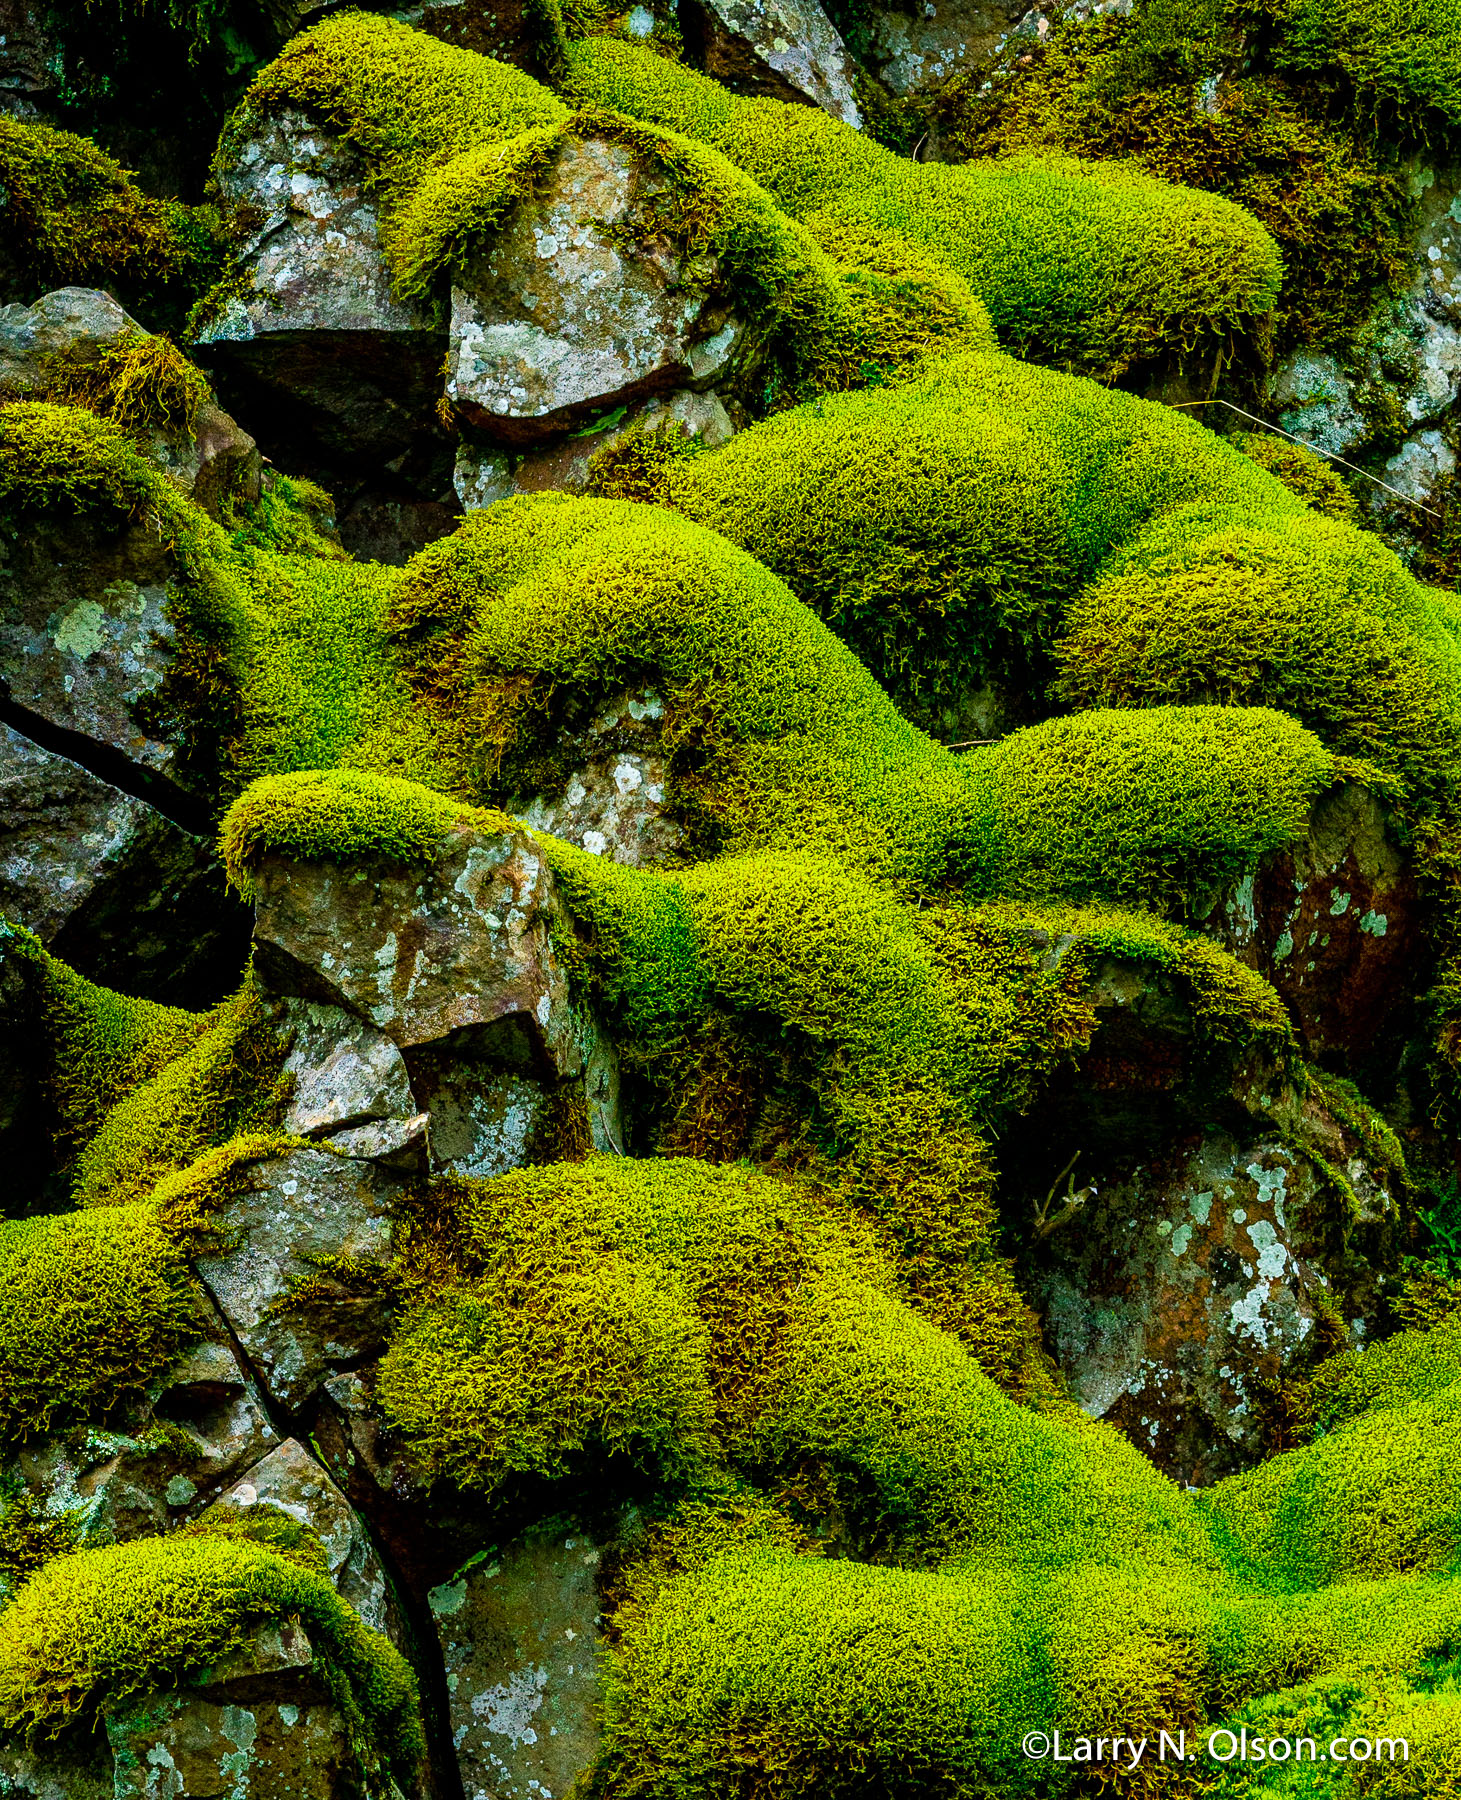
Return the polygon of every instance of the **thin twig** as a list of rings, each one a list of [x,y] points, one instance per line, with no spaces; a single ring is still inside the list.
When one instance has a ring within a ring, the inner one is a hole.
[[[1444,516],[1384,482],[1374,475],[1334,453],[1326,452],[1294,434],[1224,399],[1210,399],[1183,403],[1168,403],[1174,411],[1215,404],[1224,406],[1252,422],[1285,437],[1316,455],[1337,463],[1366,479],[1370,480],[1390,494],[1444,522]]]
[[[622,1146],[614,1134],[602,1103],[598,1103],[599,1120],[604,1133],[615,1152],[622,1157],[626,1154]]]
[[[1003,737],[993,737],[984,739],[966,740],[945,744],[941,746],[951,750],[992,745],[1002,741]]]

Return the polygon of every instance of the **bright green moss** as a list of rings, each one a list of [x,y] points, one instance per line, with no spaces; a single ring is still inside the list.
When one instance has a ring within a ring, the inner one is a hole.
[[[1221,887],[1252,872],[1261,856],[1303,841],[1311,804],[1338,776],[1336,761],[1310,733],[1268,709],[1193,707],[1084,712],[1018,732],[966,759],[977,822],[970,828],[970,887],[977,895],[1136,902],[1176,916],[1205,910],[1202,903]]]
[[[39,402],[18,402],[0,408],[0,507],[17,510],[64,505],[76,515],[99,512],[123,519],[137,515],[152,501],[162,479],[136,452],[121,433],[83,408]]]
[[[409,1790],[423,1751],[416,1680],[404,1658],[380,1635],[367,1629],[335,1593],[327,1579],[257,1544],[213,1534],[173,1536],[78,1552],[52,1560],[26,1583],[0,1616],[0,1729],[49,1737],[80,1721],[90,1725],[142,1693],[183,1683],[244,1650],[261,1629],[296,1618],[308,1634],[366,1772],[380,1781],[388,1772]]]
[[[0,283],[13,290],[3,296],[30,301],[55,288],[72,285],[108,288],[130,301],[180,299],[212,280],[218,252],[187,207],[145,196],[118,164],[84,137],[7,117],[0,122]]]
[[[1151,705],[1210,698],[1228,705],[1265,704],[1284,709],[1342,754],[1366,758],[1403,783],[1409,811],[1431,812],[1448,803],[1461,748],[1461,667],[1450,600],[1418,585],[1378,540],[1341,522],[1301,511],[1284,517],[1245,508],[1188,506],[1154,522],[1072,605],[1058,651],[1061,696],[1074,705]]]
[[[186,359],[167,338],[130,328],[102,342],[83,362],[61,357],[53,359],[46,369],[48,398],[58,403],[85,407],[110,419],[133,436],[174,429],[192,435],[198,408],[211,392],[202,372]]]
[[[1351,1420],[1305,1449],[1297,1450],[1217,1484],[1207,1502],[1214,1520],[1233,1535],[1234,1544],[1257,1568],[1299,1588],[1394,1573],[1449,1570],[1461,1548],[1461,1384],[1453,1383],[1424,1398],[1397,1402]]]
[[[282,1114],[285,1098],[279,1086],[287,1046],[272,1026],[267,1009],[250,976],[239,993],[196,1022],[196,1040],[113,1106],[78,1156],[75,1169],[75,1196],[82,1207],[113,1207],[146,1198],[165,1174],[186,1168],[207,1149],[240,1132],[271,1127]]]
[[[1151,519],[1187,502],[1220,499],[1307,517],[1286,489],[1187,416],[991,352],[940,361],[917,383],[885,392],[830,397],[762,422],[716,451],[669,466],[663,500],[752,553],[843,638],[906,710],[960,724],[962,708],[987,685],[1022,707],[1043,683],[1045,650],[1068,603],[1108,557]]]
[[[185,1260],[145,1206],[131,1206],[98,1213],[79,1213],[0,1224],[0,1441],[8,1444],[44,1432],[53,1424],[100,1418],[125,1397],[139,1393],[200,1330],[201,1313]]]
[[[544,495],[496,505],[414,559],[392,600],[391,623],[406,678],[428,704],[440,740],[468,791],[522,796],[551,790],[560,741],[627,685],[647,680],[664,699],[669,744],[683,744],[669,794],[703,851],[737,851],[787,843],[822,848],[911,884],[936,885],[947,874],[950,842],[966,805],[959,766],[903,720],[857,660],[767,570],[708,531],[647,506]]]
[[[1351,1350],[1326,1360],[1317,1371],[1308,1391],[1307,1409],[1317,1429],[1327,1432],[1361,1415],[1437,1395],[1461,1379],[1461,1320],[1453,1319],[1427,1330],[1407,1330],[1360,1350]]]
[[[1241,433],[1233,440],[1243,452],[1272,474],[1316,512],[1325,516],[1344,519],[1353,519],[1358,508],[1354,496],[1331,464],[1307,447],[1271,432]]]
[[[1132,363],[1213,333],[1249,325],[1272,308],[1281,272],[1276,247],[1258,222],[1228,201],[1175,188],[1127,168],[1054,159],[956,167],[901,159],[823,113],[770,100],[739,100],[710,80],[620,40],[595,38],[571,47],[568,90],[583,100],[701,139],[735,161],[791,215],[818,230],[853,226],[905,240],[939,257],[981,297],[1005,345],[1061,366],[1117,374]]]
[[[435,860],[449,831],[464,825],[491,832],[511,829],[511,821],[501,814],[463,806],[414,782],[351,770],[307,770],[255,782],[228,811],[221,832],[221,851],[230,881],[248,897],[250,868],[263,855],[274,852],[301,859],[343,860],[371,855],[423,862]]]
[[[1423,142],[1435,127],[1448,134],[1461,127],[1461,11],[1453,0],[1425,0],[1415,7],[1388,0],[1376,7],[1353,0],[1260,0],[1248,15],[1270,32],[1274,64],[1285,73],[1337,81],[1349,89],[1363,110]]]

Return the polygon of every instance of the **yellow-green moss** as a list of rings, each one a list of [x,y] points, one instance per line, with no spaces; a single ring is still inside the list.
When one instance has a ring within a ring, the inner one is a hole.
[[[79,1551],[46,1564],[0,1613],[0,1729],[49,1737],[76,1723],[91,1724],[151,1689],[178,1685],[244,1651],[262,1629],[294,1619],[305,1627],[365,1769],[380,1780],[387,1772],[409,1789],[423,1750],[416,1679],[405,1660],[382,1636],[368,1629],[338,1597],[326,1578],[255,1543],[213,1534],[147,1539],[108,1548]]]
[[[430,863],[439,854],[449,831],[465,825],[493,833],[512,828],[512,822],[500,813],[464,806],[416,783],[392,777],[342,769],[309,770],[267,778],[253,784],[231,807],[221,828],[221,852],[229,879],[246,897],[251,894],[249,870],[260,857],[272,851],[301,859],[346,860],[364,855]]]
[[[166,337],[129,328],[103,341],[83,360],[54,356],[45,367],[47,395],[55,403],[85,407],[109,419],[133,436],[174,429],[192,435],[198,407],[211,395],[206,378]]]
[[[201,1311],[184,1258],[145,1205],[0,1223],[0,1443],[38,1435],[53,1425],[103,1417],[122,1398],[139,1393],[200,1330]]]
[[[1272,474],[1316,512],[1328,517],[1353,519],[1358,508],[1354,496],[1334,467],[1310,448],[1271,432],[1239,433],[1234,440],[1243,452]]]
[[[1367,6],[1357,0],[1261,0],[1241,10],[1270,38],[1275,65],[1286,74],[1326,78],[1347,87],[1363,111],[1421,142],[1437,128],[1447,136],[1461,127],[1461,10],[1454,0],[1425,0],[1413,7],[1390,0]]]
[[[824,113],[771,100],[739,100],[711,80],[620,40],[601,36],[571,47],[567,91],[586,101],[702,139],[739,164],[791,217],[835,228],[851,225],[905,240],[938,257],[979,294],[1006,346],[1061,366],[1115,374],[1138,360],[1255,322],[1273,307],[1281,271],[1277,250],[1263,227],[1231,202],[1177,188],[1120,165],[1085,164],[1053,158],[956,167],[901,159]]]
[[[1196,707],[1084,712],[1011,734],[996,746],[975,751],[966,759],[976,821],[969,829],[970,888],[981,897],[1093,899],[1142,904],[1179,917],[1204,910],[1202,902],[1223,886],[1251,873],[1262,856],[1304,839],[1311,804],[1339,775],[1336,760],[1313,735],[1268,708]]]
[[[1309,1387],[1305,1408],[1319,1431],[1329,1431],[1361,1415],[1431,1397],[1461,1380],[1461,1320],[1451,1319],[1428,1330],[1407,1330],[1362,1349],[1347,1351],[1322,1363]]]

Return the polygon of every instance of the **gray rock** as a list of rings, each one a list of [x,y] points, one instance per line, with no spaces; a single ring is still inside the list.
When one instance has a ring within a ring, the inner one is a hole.
[[[453,293],[446,394],[467,425],[509,441],[530,442],[581,421],[591,413],[679,387],[709,387],[728,372],[743,332],[715,258],[707,254],[682,259],[667,247],[654,208],[670,182],[647,158],[613,137],[567,137],[542,175],[532,198],[519,204],[484,253],[463,273]]]
[[[600,710],[574,748],[574,769],[561,792],[534,798],[521,813],[525,823],[628,867],[658,862],[682,848],[683,833],[664,807],[669,762],[660,737],[664,705],[658,695],[649,691],[621,695]]]
[[[310,1528],[322,1542],[335,1588],[367,1625],[400,1643],[403,1636],[401,1618],[382,1564],[363,1522],[331,1478],[298,1440],[290,1438],[253,1466],[203,1514],[204,1518],[251,1517],[261,1510],[281,1513]]]
[[[389,1310],[378,1280],[391,1254],[390,1210],[400,1185],[372,1162],[350,1159],[325,1150],[299,1149],[249,1165],[240,1188],[216,1218],[226,1248],[196,1259],[196,1269],[273,1403],[292,1412],[303,1406],[332,1373],[380,1351],[384,1342]]]
[[[224,889],[213,842],[189,833],[140,799],[121,791],[68,758],[53,754],[6,726],[0,725],[0,909],[84,974],[115,987],[185,1004],[212,1000],[234,980],[247,949],[248,914]]]
[[[342,1130],[371,1122],[408,1118],[416,1113],[406,1066],[398,1048],[384,1033],[339,1008],[298,999],[285,1001],[283,1023],[293,1039],[282,1072],[293,1080],[291,1101],[280,1128],[289,1135],[334,1139]]]
[[[581,1530],[548,1526],[501,1551],[487,1550],[472,1559],[455,1579],[432,1590],[429,1598],[447,1674],[452,1736],[466,1793],[494,1795],[494,1800],[561,1800],[596,1759],[600,1735],[600,1691],[597,1670],[601,1623],[596,1582],[603,1548]]]
[[[549,939],[558,904],[547,864],[532,837],[515,829],[490,836],[459,826],[434,862],[424,865],[365,860],[347,865],[266,856],[255,873],[257,957],[276,992],[327,1001],[368,1020],[402,1049],[436,1043],[459,1031],[511,1020],[545,1074],[576,1075],[582,1070],[570,1014],[567,983]]]
[[[777,98],[808,101],[855,129],[863,123],[852,89],[855,69],[842,38],[816,0],[699,0],[705,30],[704,57],[706,73],[740,91],[760,91]]]
[[[1369,433],[1369,425],[1354,403],[1354,383],[1333,355],[1300,350],[1283,365],[1275,377],[1270,391],[1282,428],[1327,455],[1343,455],[1357,447]]]
[[[637,433],[652,434],[673,430],[707,448],[718,448],[734,434],[734,425],[718,395],[682,390],[627,409],[626,416],[517,454],[464,438],[458,446],[454,487],[465,511],[479,510],[510,494],[549,491],[584,493],[590,485],[590,463],[601,450],[610,449]]]
[[[116,1800],[112,1759],[105,1745],[92,1744],[80,1749],[26,1749],[16,1744],[0,1744],[0,1800]]]
[[[1028,0],[915,0],[910,6],[877,6],[868,14],[869,40],[865,55],[869,66],[892,93],[903,96],[930,92],[961,71],[989,64],[1012,35],[1039,42],[1050,30],[1048,13],[1031,7]],[[1087,14],[1111,9],[1100,6],[1083,10]],[[1080,8],[1071,8],[1065,16],[1079,15]]]
[[[60,44],[53,35],[54,25],[38,8],[24,0],[0,0],[0,114],[28,122],[37,121],[51,122],[57,99],[57,79],[63,60]],[[3,275],[4,253],[0,250],[0,275]]]
[[[45,295],[28,308],[17,304],[0,308],[0,395],[13,399],[45,397],[56,359],[80,368],[94,358],[100,346],[128,331],[141,332],[143,328],[105,291],[68,286]],[[180,427],[153,431],[141,446],[181,490],[217,518],[233,498],[258,498],[262,464],[255,442],[211,397],[199,406],[191,432]]]
[[[445,337],[421,312],[395,299],[380,244],[378,215],[368,193],[364,166],[356,152],[296,112],[285,112],[263,124],[219,178],[226,198],[250,210],[259,222],[238,252],[247,286],[201,327],[196,343],[214,367],[286,395],[300,422],[332,451],[390,458],[432,430]]]
[[[302,1626],[286,1624],[261,1631],[252,1650],[186,1687],[147,1695],[105,1721],[115,1763],[115,1800],[243,1800],[244,1795],[294,1800],[355,1800],[365,1789],[345,1724],[323,1678],[312,1671],[313,1647]]]

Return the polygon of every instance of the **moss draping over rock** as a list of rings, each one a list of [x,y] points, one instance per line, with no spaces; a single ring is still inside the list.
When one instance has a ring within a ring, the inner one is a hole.
[[[254,1542],[218,1534],[174,1536],[73,1553],[50,1561],[26,1583],[0,1615],[0,1727],[45,1738],[155,1688],[179,1684],[243,1651],[264,1627],[294,1619],[303,1623],[365,1768],[410,1786],[423,1750],[416,1679],[405,1660],[383,1637],[365,1627],[336,1594],[327,1578]]]
[[[1448,134],[1461,127],[1461,13],[1453,0],[1432,0],[1410,7],[1388,0],[1377,6],[1361,5],[1358,0],[1263,0],[1235,8],[1241,18],[1271,33],[1274,65],[1289,74],[1318,76],[1348,87],[1358,104],[1372,115],[1422,141],[1437,124]]]
[[[1190,346],[1209,335],[1253,325],[1272,309],[1282,270],[1273,241],[1255,219],[1230,202],[1168,185],[1129,168],[1047,158],[953,167],[901,159],[823,113],[775,101],[739,99],[711,80],[622,41],[600,37],[571,47],[566,90],[578,98],[704,141],[731,159],[816,234],[855,226],[911,241],[966,279],[987,307],[1004,345],[1063,367],[1115,376],[1136,361]]]
[[[113,288],[127,303],[148,305],[172,316],[215,278],[222,257],[212,222],[200,211],[143,194],[124,170],[86,138],[8,116],[0,119],[0,283],[17,289],[3,298],[32,300],[54,288],[73,285]]]
[[[1238,433],[1233,440],[1243,452],[1272,474],[1316,512],[1329,517],[1352,519],[1356,513],[1358,503],[1332,464],[1306,446],[1272,432]]]
[[[205,376],[165,337],[129,328],[99,343],[83,363],[56,357],[46,371],[47,397],[56,403],[83,406],[112,420],[133,435],[172,429],[192,434],[199,406],[211,394]]]
[[[0,1441],[8,1445],[59,1424],[103,1417],[120,1399],[141,1392],[200,1330],[201,1311],[184,1257],[147,1206],[129,1207],[0,1223]]]

